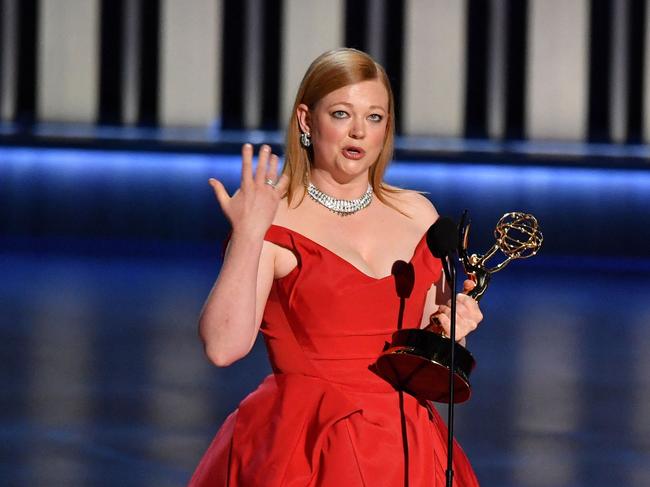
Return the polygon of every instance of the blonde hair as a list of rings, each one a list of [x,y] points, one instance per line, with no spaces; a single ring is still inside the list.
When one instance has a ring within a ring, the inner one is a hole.
[[[283,173],[289,175],[289,183],[286,196],[290,205],[298,187],[305,187],[309,181],[309,173],[313,155],[312,149],[303,147],[300,142],[300,129],[296,113],[299,105],[304,103],[311,110],[326,95],[340,88],[363,81],[380,80],[386,89],[389,101],[386,132],[382,149],[377,159],[371,167],[369,173],[369,181],[377,198],[384,203],[394,208],[392,204],[386,201],[386,195],[400,190],[385,184],[383,178],[386,168],[392,157],[393,151],[395,124],[394,100],[389,80],[384,68],[366,53],[352,48],[340,48],[323,53],[312,62],[302,80],[297,94],[287,129]]]

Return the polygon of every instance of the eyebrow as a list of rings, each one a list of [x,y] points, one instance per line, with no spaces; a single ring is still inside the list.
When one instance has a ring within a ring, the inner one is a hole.
[[[353,104],[352,104],[348,102],[334,102],[328,106],[328,109],[336,105],[344,105],[349,107],[353,107]],[[375,109],[379,109],[383,111],[387,112],[387,109],[381,106],[377,105],[372,105],[368,108],[372,110]]]

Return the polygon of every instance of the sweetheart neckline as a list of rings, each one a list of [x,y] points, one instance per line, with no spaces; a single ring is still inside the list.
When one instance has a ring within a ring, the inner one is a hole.
[[[354,270],[357,274],[373,281],[379,282],[388,279],[393,276],[392,272],[385,276],[381,277],[375,277],[368,274],[360,269],[351,262],[318,242],[293,229],[280,225],[272,224],[271,227],[275,227],[279,229],[284,230],[305,240],[324,250],[328,253],[341,261]],[[426,231],[419,240],[412,252],[412,254],[407,263],[412,264],[415,258],[426,239]],[[297,265],[294,270],[299,267]],[[290,274],[294,271],[292,270],[289,274]]]

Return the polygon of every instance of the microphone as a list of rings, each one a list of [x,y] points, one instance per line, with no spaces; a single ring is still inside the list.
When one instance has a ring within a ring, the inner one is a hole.
[[[458,237],[457,226],[451,218],[447,217],[440,217],[428,230],[426,236],[426,242],[431,252],[435,257],[442,258],[457,250],[458,246]]]
[[[458,230],[456,225],[452,219],[448,217],[440,217],[428,230],[426,236],[427,246],[432,254],[443,261],[443,269],[448,283],[451,283],[451,279],[450,270],[451,262],[447,262],[447,257],[457,251],[459,245]]]
[[[451,311],[450,342],[450,359],[449,380],[448,433],[446,481],[446,487],[453,487],[453,448],[454,414],[454,390],[455,356],[456,303],[456,274],[452,256],[458,250],[459,244],[458,228],[450,217],[440,217],[427,231],[426,240],[431,253],[442,261],[444,272],[451,290]]]

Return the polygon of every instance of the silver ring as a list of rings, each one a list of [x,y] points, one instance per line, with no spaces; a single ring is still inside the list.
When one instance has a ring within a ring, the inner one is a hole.
[[[271,186],[275,188],[275,183],[272,179],[268,178],[265,180],[265,184]]]

